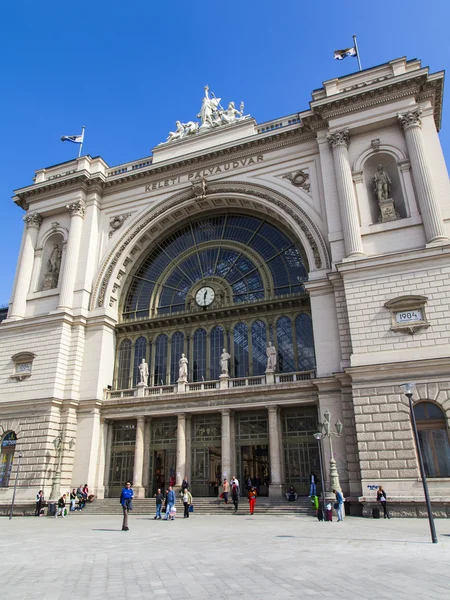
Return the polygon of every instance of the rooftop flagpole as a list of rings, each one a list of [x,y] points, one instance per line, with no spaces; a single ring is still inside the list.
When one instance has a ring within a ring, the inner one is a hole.
[[[354,46],[356,51],[357,58],[359,67],[359,71],[362,71],[362,68],[360,58],[359,50],[358,48],[356,35],[353,35]]]

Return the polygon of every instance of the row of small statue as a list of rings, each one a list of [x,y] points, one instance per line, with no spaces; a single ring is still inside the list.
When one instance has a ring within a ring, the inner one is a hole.
[[[277,361],[277,351],[270,341],[266,349],[267,363],[266,372],[275,372]],[[187,382],[188,378],[188,360],[183,352],[179,361],[179,382]],[[221,376],[229,377],[229,361],[231,356],[224,348],[223,350],[220,359]],[[149,374],[149,369],[144,357],[139,365],[140,383],[141,384],[147,385]]]

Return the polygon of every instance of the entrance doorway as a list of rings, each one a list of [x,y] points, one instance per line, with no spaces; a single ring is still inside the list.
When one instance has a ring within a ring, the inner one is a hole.
[[[269,444],[255,444],[253,445],[242,445],[238,447],[238,453],[237,462],[241,492],[245,495],[251,485],[256,487],[258,496],[267,496],[268,492],[270,467],[269,462]]]
[[[151,472],[153,475],[151,485],[152,495],[156,493],[157,489],[161,489],[164,494],[169,485],[175,485],[176,473],[176,449],[170,449],[168,450],[155,450],[152,454],[152,459]]]
[[[156,493],[158,488],[164,493],[169,485],[174,485],[176,477],[176,454],[177,432],[177,417],[166,417],[168,418],[152,419],[150,429],[150,454],[149,477],[148,495],[152,496]]]
[[[217,496],[221,477],[221,418],[219,414],[207,414],[203,415],[194,415],[192,419],[191,438],[191,491],[194,496]]]

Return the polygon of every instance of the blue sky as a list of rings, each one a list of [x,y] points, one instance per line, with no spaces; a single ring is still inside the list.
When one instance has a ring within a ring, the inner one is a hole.
[[[0,180],[2,276],[0,280],[0,305],[9,302],[23,227],[23,211],[12,202],[13,190],[31,184],[35,170],[76,157],[77,146],[59,141],[61,136],[80,133],[82,124],[87,127],[83,154],[101,155],[110,166],[148,156],[154,146],[165,139],[177,119],[187,122],[198,113],[205,83],[225,101],[245,101],[246,110],[260,122],[307,109],[311,91],[321,86],[322,81],[358,70],[356,59],[333,60],[333,49],[352,46],[352,34],[357,34],[363,69],[399,57],[418,58],[434,72],[449,67],[448,23],[450,19],[450,2],[434,0],[423,1],[353,2],[284,0],[272,1],[264,0],[217,4],[198,0],[140,1],[120,2],[116,0],[68,3],[45,0],[17,0],[3,4],[0,25],[2,172]],[[450,156],[449,110],[444,96],[443,124],[440,135],[447,161]]]

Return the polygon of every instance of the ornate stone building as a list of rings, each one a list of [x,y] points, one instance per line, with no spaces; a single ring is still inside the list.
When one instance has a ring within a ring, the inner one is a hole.
[[[450,412],[449,304],[450,244],[450,186],[438,135],[442,107],[443,73],[432,74],[416,60],[401,59],[327,82],[312,94],[309,110],[261,124],[230,103],[226,110],[206,87],[198,122],[177,123],[175,131],[146,158],[111,168],[100,158],[85,157],[37,171],[32,185],[17,190],[14,199],[26,212],[23,237],[8,318],[0,324],[0,504],[11,498],[18,452],[23,453],[18,483],[18,501],[30,500],[41,487],[47,497],[86,482],[98,497],[116,496],[126,478],[132,478],[137,497],[151,496],[156,488],[189,477],[194,495],[209,495],[223,477],[258,478],[262,493],[277,497],[290,484],[307,495],[309,470],[319,471],[317,431],[326,411],[343,424],[342,435],[333,441],[333,454],[344,495],[363,505],[375,497],[375,486],[383,484],[393,502],[411,509],[423,499],[407,400],[398,385],[412,379],[417,384],[415,409],[432,497],[442,505],[450,501],[450,458],[448,428]],[[326,478],[329,482],[330,445],[322,440]]]

